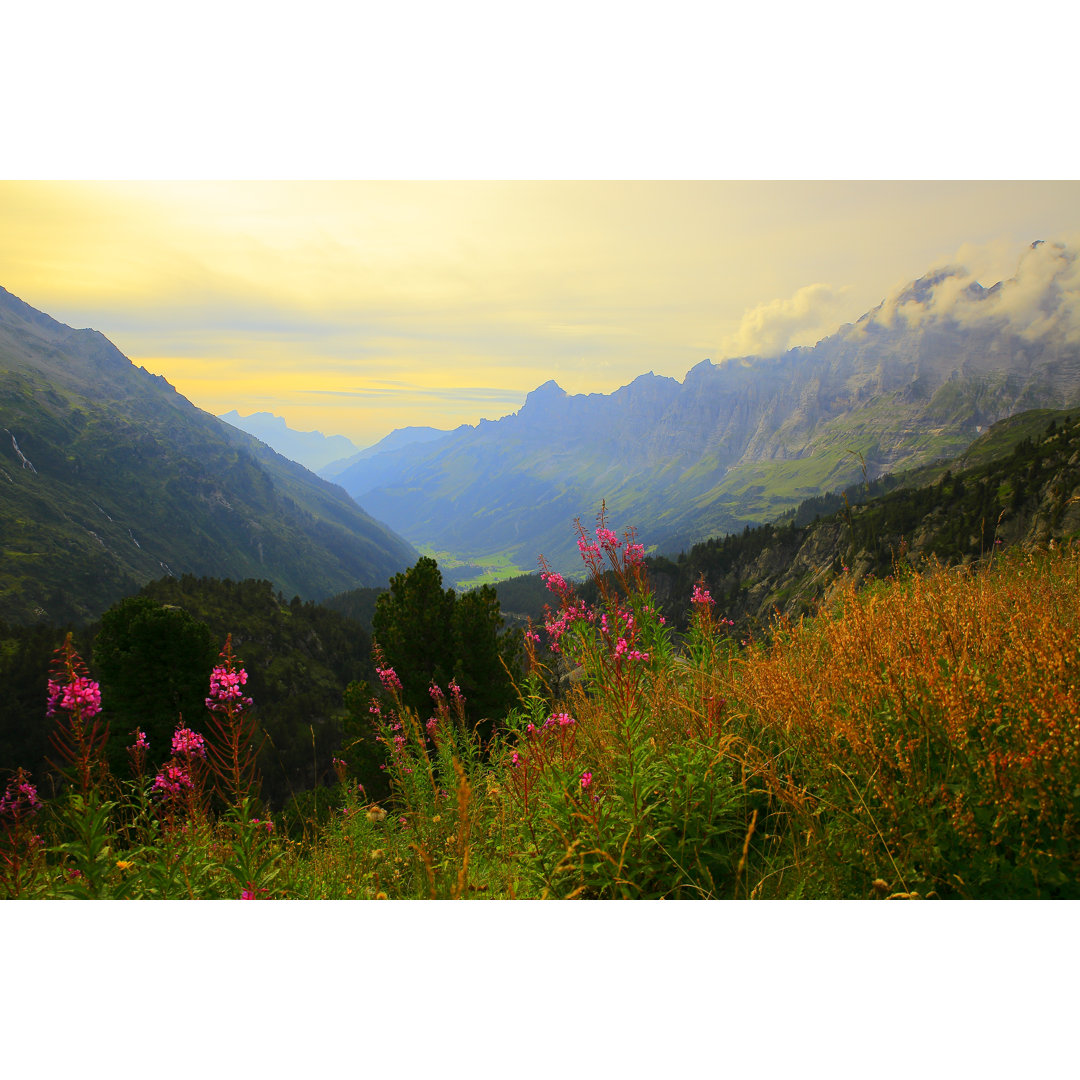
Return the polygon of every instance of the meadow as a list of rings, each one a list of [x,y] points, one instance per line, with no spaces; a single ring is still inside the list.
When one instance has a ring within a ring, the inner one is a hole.
[[[979,566],[898,568],[892,578],[860,587],[843,575],[814,617],[775,622],[767,641],[739,641],[702,581],[693,592],[688,632],[678,636],[657,611],[633,531],[618,536],[601,516],[593,532],[578,526],[578,549],[597,590],[590,604],[559,573],[543,569],[552,607],[544,625],[529,629],[517,707],[483,739],[466,721],[466,703],[457,684],[428,687],[430,710],[406,707],[398,674],[375,651],[379,688],[365,706],[391,795],[373,801],[340,759],[327,814],[292,823],[265,812],[254,762],[260,735],[242,661],[227,640],[209,681],[203,722],[178,721],[169,749],[148,745],[144,731],[129,733],[126,773],[106,765],[108,706],[69,640],[58,654],[44,695],[60,789],[46,800],[22,769],[10,777],[0,803],[0,895],[11,898],[320,899],[879,899],[1074,898],[1080,895],[1080,734],[1080,546],[997,552]]]

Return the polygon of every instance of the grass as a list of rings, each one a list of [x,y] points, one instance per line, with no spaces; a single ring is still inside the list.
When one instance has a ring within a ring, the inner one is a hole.
[[[369,705],[393,794],[378,806],[340,766],[330,814],[286,834],[281,822],[269,824],[245,791],[238,762],[228,791],[194,769],[195,785],[174,802],[152,794],[148,771],[124,782],[107,776],[95,762],[92,730],[64,719],[70,769],[68,792],[37,806],[13,777],[0,812],[5,896],[234,896],[355,899],[564,898],[1076,898],[1080,891],[1080,549],[1076,545],[997,557],[977,569],[938,568],[857,589],[844,578],[815,618],[776,624],[768,644],[742,644],[703,588],[695,592],[689,634],[677,641],[656,613],[633,536],[615,537],[601,517],[595,536],[580,531],[586,565],[598,586],[598,600],[588,608],[559,574],[544,573],[557,609],[546,622],[547,652],[529,636],[529,674],[519,689],[520,702],[485,746],[467,726],[456,686],[434,688],[430,717],[404,708],[394,672],[381,670],[382,688]],[[61,681],[77,675],[70,656]]]
[[[487,584],[491,585],[532,571],[535,567],[522,567],[515,563],[511,554],[503,552],[481,555],[456,554],[445,551],[439,551],[429,545],[418,545],[417,550],[423,555],[435,559],[456,588],[468,590]]]

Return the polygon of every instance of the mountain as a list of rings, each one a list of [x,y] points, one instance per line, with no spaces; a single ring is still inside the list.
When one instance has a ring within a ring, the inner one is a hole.
[[[269,579],[284,594],[316,599],[358,586],[381,585],[417,559],[414,548],[359,508],[344,492],[237,429],[196,408],[163,379],[137,367],[97,330],[72,330],[0,288],[0,617],[9,621],[87,621],[149,581],[168,575]]]
[[[378,442],[351,455],[328,463],[317,471],[326,479],[333,480],[359,462],[365,461],[391,451],[395,451],[410,445],[426,444],[441,438],[450,433],[445,430],[421,426],[411,426],[394,430]]]
[[[738,635],[766,631],[775,612],[791,617],[812,612],[838,588],[886,577],[907,566],[922,568],[936,560],[947,566],[965,566],[1017,547],[1029,551],[1080,537],[1080,412],[1031,410],[992,425],[961,457],[853,486],[828,498],[834,509],[822,513],[822,498],[800,506],[785,522],[769,523],[696,545],[675,560],[651,557],[647,561],[649,577],[660,607],[672,627],[685,628],[693,583],[703,579],[723,616],[735,619]]]
[[[300,432],[289,428],[284,419],[268,412],[257,412],[245,417],[241,416],[236,409],[221,415],[219,419],[252,435],[269,446],[283,456],[304,466],[313,472],[317,472],[324,466],[355,453],[357,448],[347,437],[339,435],[327,436],[318,431]]]
[[[336,480],[373,513],[411,540],[470,560],[501,552],[523,569],[533,568],[538,552],[564,573],[579,569],[571,523],[578,515],[588,526],[604,500],[614,527],[636,526],[642,543],[665,551],[773,518],[809,498],[856,481],[958,454],[991,423],[1027,408],[1066,408],[1080,402],[1080,295],[1077,256],[1062,245],[1035,243],[1024,253],[1014,277],[986,289],[961,267],[939,267],[883,301],[877,308],[809,348],[796,348],[776,357],[747,357],[696,365],[682,381],[647,373],[611,394],[569,395],[551,381],[530,393],[519,413],[455,430],[438,442],[404,447],[340,471]]]

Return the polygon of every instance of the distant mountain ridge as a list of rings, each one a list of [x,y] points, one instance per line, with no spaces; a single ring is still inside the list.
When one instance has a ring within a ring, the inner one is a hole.
[[[507,551],[526,570],[541,552],[563,572],[578,569],[571,525],[576,516],[589,523],[604,500],[615,526],[635,525],[644,543],[668,550],[771,519],[804,500],[852,482],[958,454],[994,421],[1029,408],[1067,408],[1080,402],[1080,301],[1076,255],[1061,245],[1035,243],[1023,255],[1015,277],[985,289],[960,267],[938,267],[811,348],[797,348],[773,358],[748,357],[696,365],[682,380],[645,374],[611,394],[568,395],[551,380],[532,391],[517,414],[459,429],[432,444],[407,446],[342,470],[336,480],[375,514],[411,540],[467,557]]]
[[[438,440],[451,433],[447,430],[423,426],[409,426],[404,428],[395,429],[378,442],[347,456],[331,462],[318,470],[319,474],[328,480],[333,480],[359,462],[368,460],[379,455],[398,450],[406,446],[425,444]]]
[[[283,456],[298,463],[313,472],[317,472],[324,466],[355,453],[358,448],[344,435],[327,436],[318,431],[301,432],[290,428],[283,418],[268,412],[257,412],[244,417],[235,409],[217,418],[252,435],[269,446]]]
[[[313,600],[354,587],[381,585],[418,558],[412,546],[363,511],[343,491],[238,430],[195,407],[162,378],[137,367],[97,330],[72,330],[0,288],[0,618],[12,621],[86,622],[145,583],[169,575],[269,579],[283,593]]]

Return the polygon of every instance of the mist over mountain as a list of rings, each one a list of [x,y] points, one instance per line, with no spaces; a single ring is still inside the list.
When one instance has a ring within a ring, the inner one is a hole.
[[[288,596],[316,599],[353,587],[382,584],[418,557],[412,546],[361,510],[343,491],[238,430],[195,407],[162,378],[137,367],[97,330],[72,330],[0,288],[0,617],[13,621],[86,621],[149,581],[170,575],[266,579]]]
[[[313,472],[317,472],[324,466],[355,453],[358,448],[347,437],[340,435],[327,436],[318,431],[299,432],[289,427],[284,419],[268,412],[257,412],[245,417],[235,409],[217,418],[254,436],[285,457],[302,465]]]
[[[317,470],[325,479],[334,480],[358,462],[367,462],[379,455],[400,449],[406,446],[431,443],[449,434],[447,430],[421,426],[411,426],[394,430],[378,442],[355,453],[329,463]]]
[[[1062,245],[1037,242],[1024,252],[1014,276],[987,289],[960,266],[937,267],[811,348],[796,348],[774,357],[747,357],[697,364],[682,381],[647,373],[611,394],[568,395],[551,380],[533,391],[517,414],[460,428],[433,443],[402,447],[350,465],[335,477],[359,502],[410,540],[469,557],[507,551],[526,570],[541,552],[559,569],[578,569],[571,524],[578,515],[588,526],[604,499],[615,526],[636,525],[641,541],[667,551],[772,518],[804,500],[857,481],[959,454],[990,424],[1025,409],[1070,407],[1080,402],[1080,270],[1076,254]]]

